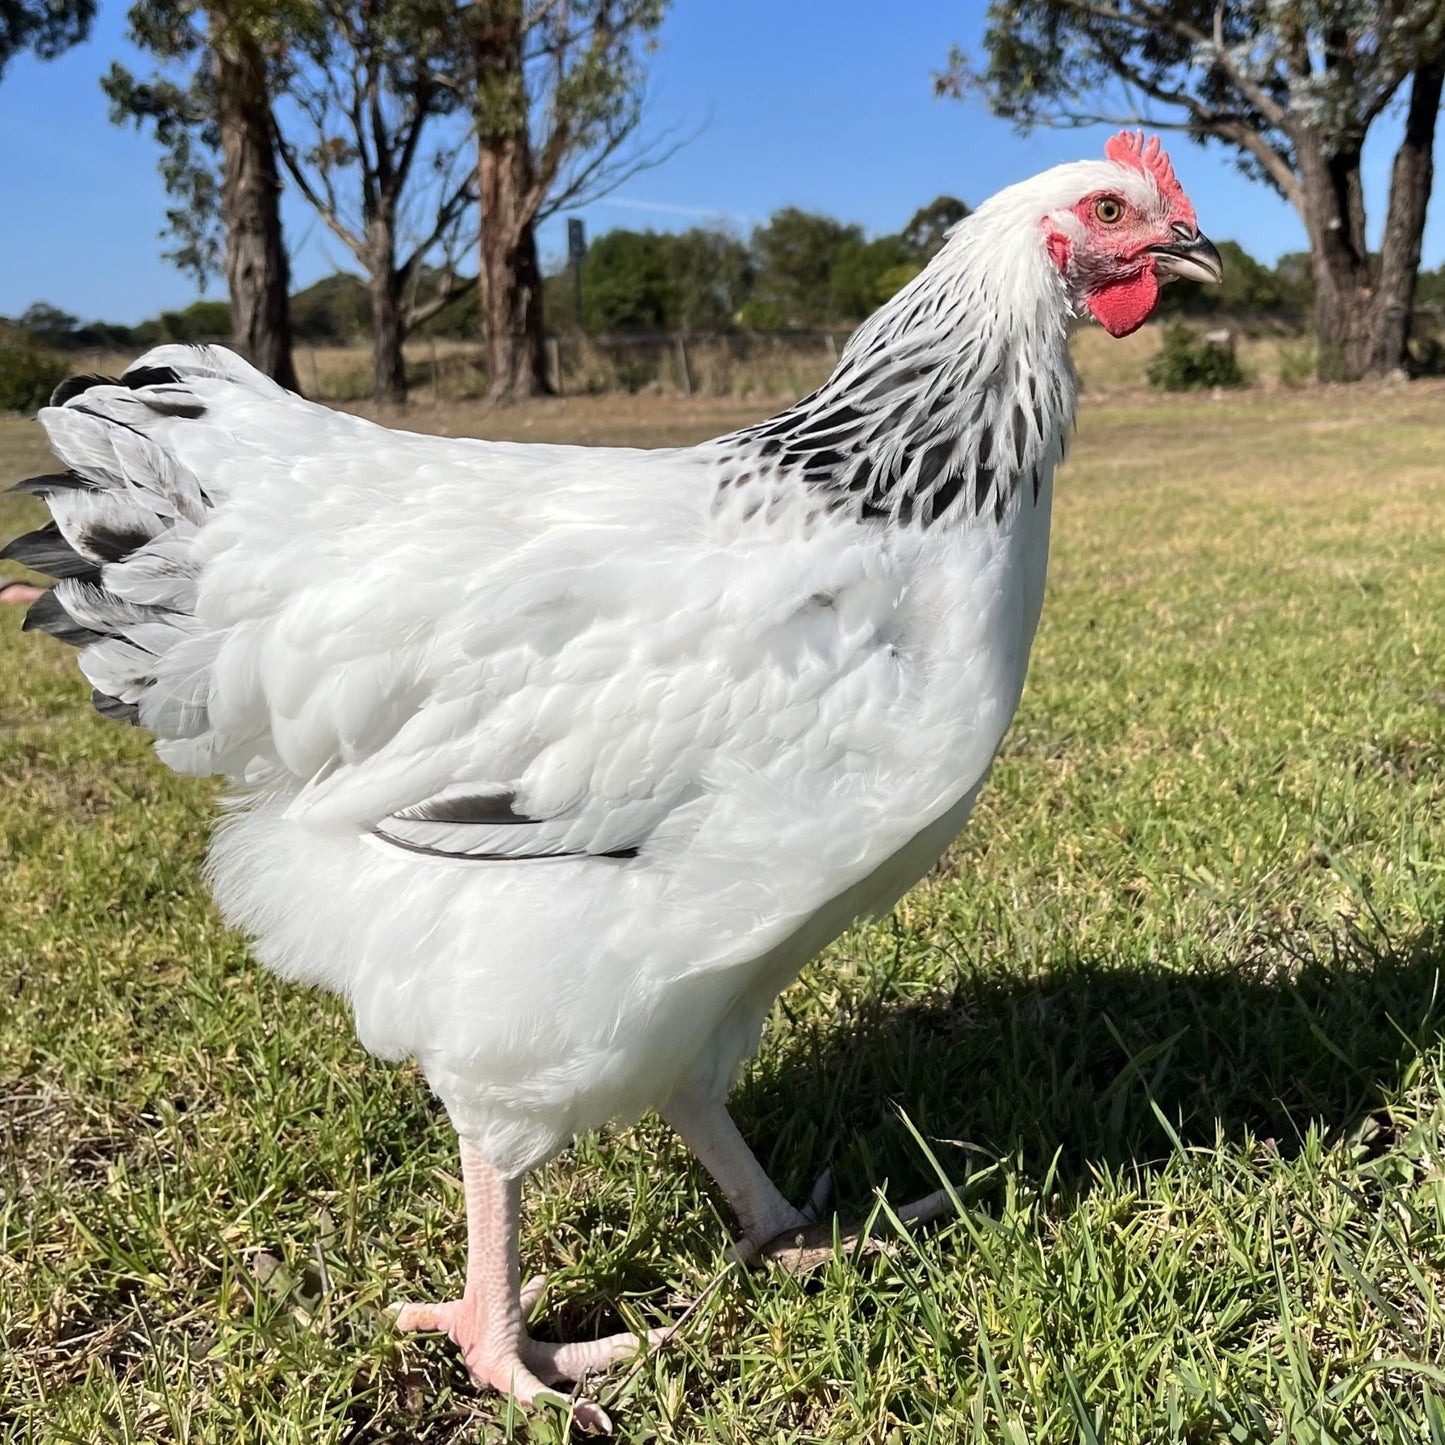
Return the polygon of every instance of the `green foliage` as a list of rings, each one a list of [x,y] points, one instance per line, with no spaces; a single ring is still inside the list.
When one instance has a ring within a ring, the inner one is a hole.
[[[670,237],[668,264],[675,309],[669,326],[684,332],[712,332],[728,330],[736,324],[738,314],[753,287],[755,262],[745,243],[729,231],[698,226]]]
[[[1188,280],[1173,281],[1162,290],[1160,308],[1161,315],[1184,314],[1195,316],[1288,316],[1299,320],[1307,313],[1308,298],[1300,295],[1299,288],[1281,275],[1278,269],[1267,266],[1252,257],[1236,241],[1227,240],[1217,243],[1224,265],[1223,281],[1215,286]]]
[[[1285,253],[1279,257],[1274,266],[1275,281],[1285,302],[1285,309],[1301,316],[1307,315],[1313,309],[1314,295],[1313,268],[1311,254],[1307,251]]]
[[[10,60],[23,51],[30,51],[43,60],[52,59],[87,37],[95,11],[95,0],[0,0],[0,76]]]
[[[598,237],[591,245],[582,266],[583,322],[587,330],[648,331],[667,329],[675,314],[675,294],[669,266],[670,239],[651,231],[641,232],[617,229]]]
[[[1445,312],[1445,263],[1433,270],[1423,270],[1418,274],[1415,297],[1416,306],[1434,308]]]
[[[44,301],[34,303],[27,308],[16,321],[16,325],[42,346],[53,348],[62,348],[70,345],[73,337],[80,326],[79,318]]]
[[[618,229],[605,233],[592,243],[582,267],[583,325],[589,331],[676,331],[687,333],[726,331],[734,327],[751,285],[753,261],[743,243],[726,231],[699,227],[675,234]],[[574,313],[571,269],[559,275],[548,301],[550,315],[566,319]]]
[[[1188,0],[1126,0],[1104,8],[1080,6],[1069,0],[991,0],[984,40],[986,62],[978,68],[957,48],[936,84],[943,93],[982,92],[995,112],[1026,128],[1040,123],[1089,121],[1121,82],[1185,119],[1196,138],[1213,137],[1236,150],[1242,170],[1279,187],[1295,168],[1293,134],[1307,127],[1329,142],[1358,143],[1418,65],[1445,57],[1445,17],[1437,0],[1405,0],[1382,6],[1363,0],[1222,0],[1217,9]],[[1222,48],[1212,40],[1216,12]]]
[[[941,249],[950,231],[969,214],[970,208],[958,198],[945,194],[916,211],[900,234],[904,244],[919,261],[926,262]]]
[[[413,334],[473,341],[479,336],[481,328],[480,289],[474,280],[442,308],[413,328]],[[569,272],[558,276],[544,278],[544,312],[550,330],[570,329],[575,326],[572,283]],[[562,289],[565,280],[565,306]]]
[[[1407,374],[1413,377],[1438,376],[1445,374],[1445,348],[1439,336],[1432,334],[1412,336],[1407,344],[1408,367]]]
[[[1205,340],[1200,333],[1183,321],[1175,321],[1166,328],[1160,353],[1146,366],[1149,384],[1156,388],[1172,392],[1245,386],[1248,382],[1239,365],[1232,342],[1218,345]]]
[[[830,299],[832,316],[861,321],[922,270],[922,263],[900,235],[887,235],[871,241],[851,240],[844,243],[836,253],[830,276]]]
[[[136,0],[128,15],[128,37],[133,45],[153,56],[161,68],[146,79],[138,79],[127,67],[115,61],[100,83],[110,103],[110,118],[113,124],[149,128],[161,149],[159,168],[169,200],[163,232],[174,244],[162,254],[204,289],[220,269],[223,235],[220,210],[219,135],[215,118],[215,86],[203,11],[189,0]]]
[[[13,324],[17,330],[41,346],[58,351],[103,350],[116,350],[128,348],[136,342],[137,330],[128,326],[100,321],[82,322],[76,317],[46,302],[33,303]]]
[[[862,227],[841,222],[832,217],[786,206],[753,232],[751,246],[756,265],[754,292],[746,307],[750,325],[809,326],[836,319],[833,279],[834,268],[849,246],[864,243]]]
[[[32,413],[47,402],[51,394],[67,373],[68,368],[61,358],[26,339],[8,339],[0,335],[0,412]]]
[[[162,311],[159,320],[163,340],[175,342],[226,341],[231,333],[231,308],[228,302],[202,299],[194,302],[180,310]]]
[[[1293,342],[1281,342],[1278,351],[1278,375],[1281,386],[1292,389],[1309,385],[1316,379],[1318,372],[1318,358],[1317,347],[1312,339],[1305,339]]]
[[[370,297],[366,284],[361,278],[349,273],[338,272],[316,282],[291,297],[290,312],[293,334],[297,340],[315,344],[346,344],[357,340],[368,332],[370,325]]]
[[[701,227],[677,234],[617,229],[595,238],[583,266],[584,330],[719,332],[738,325],[758,331],[845,324],[862,320],[911,281],[941,245],[948,231],[968,213],[963,203],[945,195],[916,212],[901,232],[865,240],[859,227],[788,207],[775,214],[745,245],[726,231]],[[1222,241],[1225,284],[1211,287],[1180,281],[1163,289],[1161,315],[1304,318],[1311,302],[1308,255],[1288,255],[1272,268],[1251,257],[1236,241]],[[570,268],[547,278],[546,309],[555,330],[569,330],[575,312]],[[473,335],[475,300],[470,294],[433,334]]]
[[[226,301],[201,299],[177,310],[166,310],[134,327],[101,321],[85,323],[49,303],[36,302],[13,323],[32,343],[57,351],[129,350],[165,342],[190,342],[224,340],[231,334],[231,309]]]

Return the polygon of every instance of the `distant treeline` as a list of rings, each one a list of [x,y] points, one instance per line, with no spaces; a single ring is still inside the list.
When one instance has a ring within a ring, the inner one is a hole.
[[[942,246],[950,229],[968,214],[968,206],[952,196],[941,196],[915,213],[901,232],[868,239],[861,227],[792,207],[780,210],[746,239],[721,228],[698,227],[677,233],[616,228],[593,239],[577,278],[569,267],[546,276],[545,311],[555,334],[700,333],[836,328],[845,332],[909,282]],[[1214,288],[1181,282],[1164,290],[1160,312],[1194,317],[1273,318],[1303,323],[1311,316],[1313,291],[1308,252],[1288,253],[1271,266],[1257,260],[1236,243],[1226,240],[1219,248],[1226,264],[1223,284]],[[63,351],[135,350],[164,341],[192,341],[230,336],[230,310],[226,302],[201,300],[133,326],[82,320],[42,301],[8,324],[41,346]],[[368,337],[371,297],[361,277],[338,272],[295,294],[290,301],[295,339],[311,345],[352,345]],[[415,330],[414,335],[474,339],[480,330],[475,286]],[[1444,265],[1419,274],[1415,304],[1424,309],[1445,309]],[[420,298],[443,279],[422,271],[417,282]]]

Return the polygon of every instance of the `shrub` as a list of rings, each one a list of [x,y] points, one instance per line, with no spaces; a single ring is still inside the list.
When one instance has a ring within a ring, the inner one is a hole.
[[[1408,346],[1407,372],[1413,377],[1437,377],[1445,374],[1445,345],[1439,335],[1429,330],[1424,330],[1411,337]]]
[[[31,413],[47,403],[51,394],[68,372],[60,358],[28,341],[0,341],[0,411]]]
[[[180,310],[161,312],[159,317],[165,340],[184,343],[210,341],[229,337],[232,329],[231,308],[228,302],[200,299]]]
[[[1308,385],[1314,381],[1317,373],[1317,352],[1312,340],[1304,339],[1300,341],[1281,343],[1278,353],[1279,363],[1279,381],[1282,387],[1296,388]]]
[[[1181,391],[1244,386],[1247,380],[1237,360],[1232,339],[1223,343],[1209,340],[1185,322],[1175,321],[1166,328],[1161,352],[1148,364],[1147,375],[1150,386],[1169,391]]]

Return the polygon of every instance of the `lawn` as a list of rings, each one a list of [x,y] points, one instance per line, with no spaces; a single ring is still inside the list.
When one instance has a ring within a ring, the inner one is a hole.
[[[1445,389],[1424,383],[1394,389],[1087,400],[1059,494],[1049,594],[1024,704],[965,838],[891,917],[845,935],[787,993],[734,1098],[742,1129],[795,1198],[831,1163],[845,1217],[954,1182],[965,1208],[957,1219],[866,1254],[840,1250],[808,1275],[725,1269],[731,1223],[697,1168],[657,1121],[582,1143],[528,1181],[523,1270],[550,1272],[547,1317],[572,1334],[664,1320],[713,1287],[670,1347],[595,1386],[628,1440],[706,1442],[1445,1442],[1445,812]],[[389,1303],[457,1291],[464,1261],[451,1131],[415,1072],[366,1059],[338,1002],[271,980],[219,924],[199,878],[212,786],[169,776],[138,733],[96,717],[67,648],[21,632],[12,607],[0,619],[0,1440],[20,1442],[446,1442],[565,1438],[561,1414],[525,1421],[474,1391],[445,1340],[396,1336]],[[704,436],[751,415],[745,403],[632,399],[556,402],[503,415],[420,407],[408,425],[541,438],[654,443]],[[46,463],[33,428],[0,420],[0,485]],[[39,519],[35,503],[0,497],[0,536]]]

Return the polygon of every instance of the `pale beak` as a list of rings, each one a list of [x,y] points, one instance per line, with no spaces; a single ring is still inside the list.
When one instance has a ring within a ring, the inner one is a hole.
[[[1172,228],[1177,238],[1175,242],[1149,248],[1149,252],[1156,260],[1156,273],[1165,278],[1185,278],[1213,284],[1221,283],[1223,276],[1223,263],[1217,248],[1195,228],[1176,222]]]

